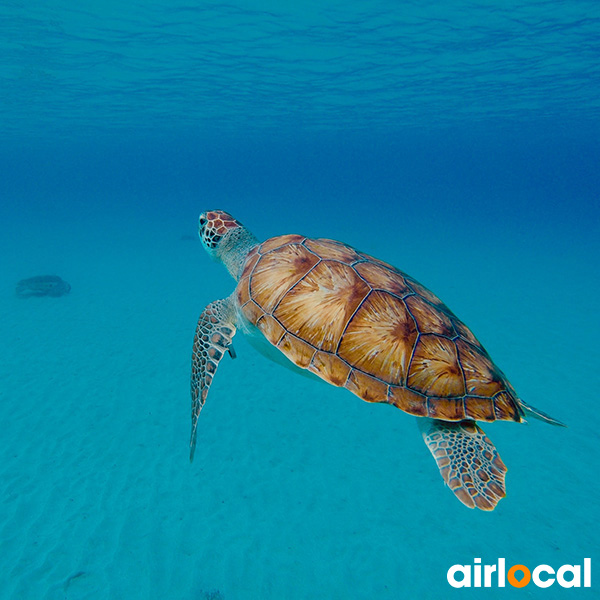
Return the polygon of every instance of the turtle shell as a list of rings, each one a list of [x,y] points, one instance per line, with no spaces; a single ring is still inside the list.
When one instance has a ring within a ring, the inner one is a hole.
[[[299,367],[307,369],[335,386],[343,386],[366,401],[389,403],[410,414],[451,421],[469,419],[486,421],[503,420],[522,421],[522,409],[513,388],[469,329],[431,292],[412,278],[392,266],[333,240],[308,238],[298,235],[285,235],[272,238],[254,248],[248,255],[236,292],[243,315],[262,332],[267,339]]]

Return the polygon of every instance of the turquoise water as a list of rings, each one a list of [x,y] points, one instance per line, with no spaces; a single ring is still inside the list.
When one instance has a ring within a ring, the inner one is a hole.
[[[0,340],[0,599],[122,599],[231,600],[507,598],[599,598],[596,574],[599,553],[598,415],[600,203],[600,6],[597,2],[232,2],[228,3],[96,2],[39,2],[5,1],[0,8]],[[230,294],[234,281],[204,253],[195,237],[198,213],[214,206],[230,211],[261,239],[289,232],[340,239],[403,269],[433,290],[476,334],[525,400],[569,425],[493,423],[484,427],[508,466],[507,496],[491,514],[465,509],[445,487],[411,417],[386,406],[366,404],[345,391],[302,378],[259,356],[240,334],[235,339],[237,360],[224,359],[200,419],[197,458],[189,465],[189,361],[195,322],[206,303]],[[592,588],[455,588],[445,578],[452,564],[473,565],[476,557],[484,564],[577,565],[591,557]],[[59,274],[73,289],[61,298],[16,298],[17,280]]]

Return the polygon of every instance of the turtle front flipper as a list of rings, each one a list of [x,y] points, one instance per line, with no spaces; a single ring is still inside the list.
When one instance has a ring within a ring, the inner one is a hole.
[[[190,444],[190,461],[193,460],[196,442],[197,421],[206,399],[211,383],[220,361],[227,351],[235,359],[235,354],[232,344],[232,339],[236,332],[235,308],[230,298],[209,303],[200,315],[195,333],[192,356],[191,390],[192,404],[192,428]]]
[[[435,459],[444,480],[460,501],[468,507],[491,511],[505,495],[505,474],[507,470],[495,447],[479,426],[473,421],[448,422],[429,418],[419,418],[418,423],[425,442]]]

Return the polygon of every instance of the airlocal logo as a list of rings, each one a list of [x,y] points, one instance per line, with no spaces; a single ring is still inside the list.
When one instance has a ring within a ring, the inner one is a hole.
[[[533,570],[521,564],[515,564],[506,570],[505,558],[499,558],[496,565],[481,565],[481,558],[474,558],[474,565],[454,565],[449,568],[447,575],[448,583],[454,588],[469,587],[506,587],[506,580],[512,586],[518,588],[526,587],[530,582],[541,588],[551,587],[556,582],[563,588],[582,587],[582,569],[583,571],[583,587],[591,587],[591,558],[584,558],[583,568],[579,565],[562,565],[557,570],[546,564],[536,566]]]

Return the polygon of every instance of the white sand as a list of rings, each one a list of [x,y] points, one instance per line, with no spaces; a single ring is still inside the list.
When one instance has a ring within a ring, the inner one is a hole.
[[[202,600],[218,589],[225,600],[241,600],[503,598],[515,590],[452,590],[446,582],[446,570],[455,563],[494,562],[559,565],[599,559],[598,412],[598,309],[597,245],[590,248],[585,240],[554,239],[550,230],[532,240],[519,235],[491,239],[482,233],[449,249],[437,234],[426,239],[422,233],[383,244],[393,225],[386,224],[381,237],[360,239],[348,218],[346,239],[408,271],[438,293],[474,330],[526,400],[569,424],[568,430],[533,422],[528,427],[502,423],[485,426],[508,467],[508,496],[491,515],[463,508],[444,485],[411,417],[386,406],[367,405],[348,393],[294,375],[263,359],[239,336],[235,339],[238,360],[224,359],[200,422],[195,463],[189,465],[189,356],[196,318],[207,301],[228,294],[233,282],[204,255],[199,244],[177,239],[194,228],[177,222],[68,222],[63,225],[17,222],[1,239],[4,263],[0,288],[2,359],[0,366],[0,598],[13,600],[74,599],[139,599]],[[17,300],[12,293],[18,278],[55,272],[73,285],[68,297]],[[537,589],[531,585],[519,595],[534,598],[592,597],[596,590]]]

